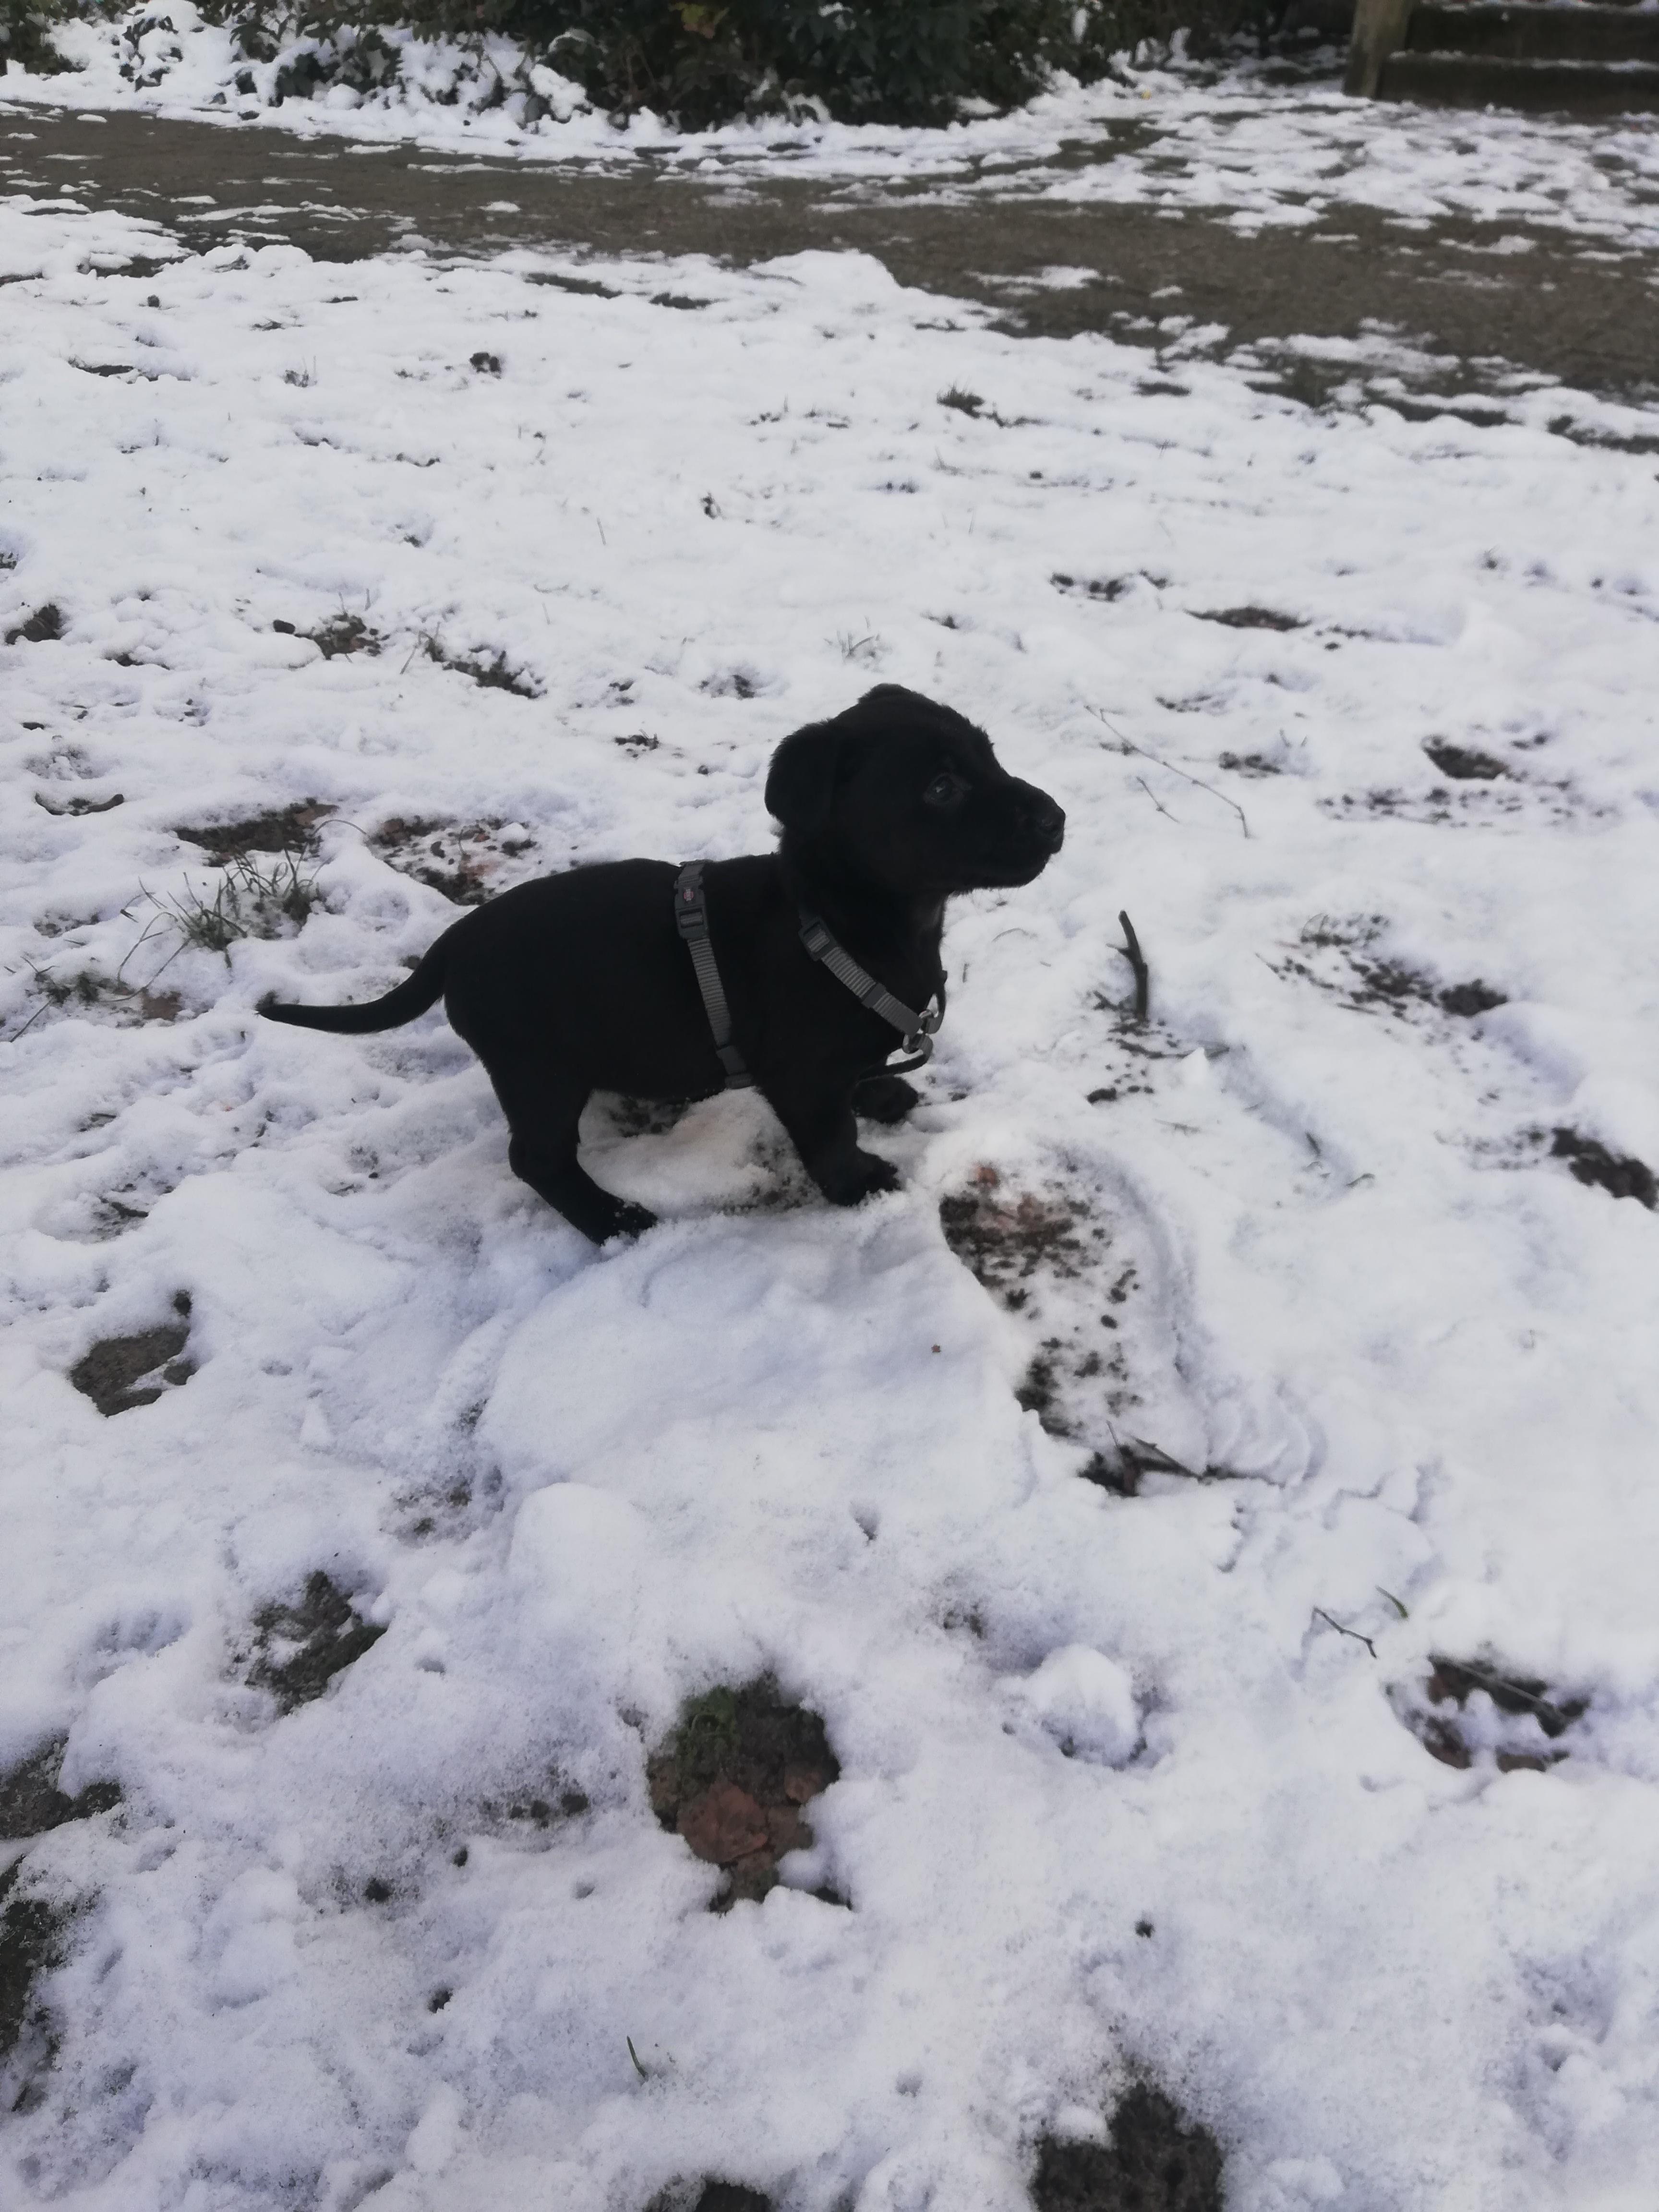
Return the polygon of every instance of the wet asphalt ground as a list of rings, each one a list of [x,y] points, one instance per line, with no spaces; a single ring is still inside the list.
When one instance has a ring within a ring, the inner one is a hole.
[[[982,306],[1009,331],[1054,337],[1091,330],[1157,349],[1170,343],[1171,318],[1225,330],[1206,349],[1223,356],[1269,356],[1293,337],[1376,342],[1378,325],[1434,356],[1436,391],[1480,392],[1518,370],[1620,400],[1659,399],[1659,273],[1640,252],[1595,251],[1565,232],[1515,221],[1442,221],[1424,229],[1351,205],[1328,223],[1242,232],[1222,207],[1178,213],[1143,205],[1068,204],[1022,193],[1018,168],[999,167],[994,193],[977,189],[969,163],[956,191],[935,179],[875,183],[732,169],[695,173],[649,157],[619,165],[466,158],[428,151],[118,112],[90,121],[70,111],[5,105],[0,80],[0,192],[62,197],[159,221],[190,246],[290,241],[319,259],[343,263],[418,243],[437,258],[477,258],[524,246],[606,256],[708,254],[741,266],[809,248],[856,249],[878,257],[901,283]],[[1114,123],[1042,165],[1043,174],[1152,145],[1152,125]],[[1280,386],[1315,401],[1350,371],[1279,356]],[[1055,265],[1093,274],[1061,289],[1035,281]],[[1520,237],[1529,250],[1493,250]]]

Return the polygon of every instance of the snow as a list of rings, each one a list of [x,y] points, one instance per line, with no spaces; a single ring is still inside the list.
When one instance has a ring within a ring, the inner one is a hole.
[[[1300,407],[1235,366],[994,333],[856,256],[811,252],[743,273],[699,262],[313,263],[292,248],[184,255],[155,228],[18,198],[5,210],[1,634],[55,605],[63,634],[3,647],[6,1542],[0,1765],[66,1735],[62,1789],[118,1781],[123,1805],[36,1841],[22,1880],[75,1914],[48,1996],[59,2047],[7,2126],[4,2198],[90,2212],[641,2208],[672,2178],[720,2174],[807,2212],[1015,2211],[1044,2130],[1087,2135],[1143,2075],[1218,2136],[1233,2212],[1646,2212],[1659,2149],[1655,1217],[1572,1176],[1554,1130],[1657,1160],[1659,502],[1650,417],[1546,387],[1508,394],[1502,422]],[[259,1024],[260,994],[345,1000],[386,988],[456,911],[417,868],[499,886],[582,860],[762,849],[764,763],[780,738],[884,678],[964,708],[1069,813],[1066,848],[1036,884],[952,909],[950,1018],[914,1125],[874,1137],[906,1188],[851,1214],[820,1204],[757,1098],[734,1094],[641,1134],[601,1102],[587,1129],[595,1173],[665,1216],[638,1244],[594,1253],[513,1179],[489,1085],[440,1017],[360,1041]],[[842,1769],[766,1900],[710,1914],[718,1877],[652,1818],[643,1767],[688,1696],[766,1674],[823,1718]],[[316,907],[218,951],[184,949],[165,916],[222,880],[184,829],[317,806]],[[284,1715],[251,1674],[257,1618],[323,1570],[385,1633],[317,1699]],[[106,1419],[66,1376],[93,1344],[162,1323],[189,1295],[191,1378]],[[1478,1690],[1458,1715],[1468,1765],[1437,1762],[1422,1741],[1435,1654],[1540,1681],[1577,1715],[1558,1740]],[[1133,1026],[1121,909],[1152,964],[1152,1023]],[[985,1289],[945,1240],[941,1199],[988,1238]],[[1492,755],[1501,777],[1449,779],[1423,752],[1431,738]],[[1126,1449],[1141,1454],[1138,1496],[1083,1477]],[[1480,980],[1505,1004],[1457,1015],[1437,995]],[[544,1827],[502,1809],[532,1792],[568,1802]],[[1048,1362],[1050,1434],[1016,1394]]]

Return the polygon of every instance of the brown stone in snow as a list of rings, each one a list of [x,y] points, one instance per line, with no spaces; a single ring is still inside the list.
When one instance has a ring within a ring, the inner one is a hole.
[[[792,1805],[768,1808],[766,1817],[771,1852],[779,1857],[793,1850],[807,1847],[811,1842],[811,1832]]]
[[[679,1809],[678,1829],[698,1858],[726,1867],[753,1852],[768,1850],[769,1839],[766,1819],[757,1800],[732,1782],[718,1781]]]

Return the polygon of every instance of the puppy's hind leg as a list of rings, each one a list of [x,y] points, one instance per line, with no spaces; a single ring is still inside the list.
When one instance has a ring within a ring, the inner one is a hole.
[[[589,1091],[549,1061],[519,1061],[509,1069],[491,1069],[491,1079],[511,1130],[508,1159],[514,1172],[588,1239],[599,1245],[616,1235],[635,1236],[652,1225],[657,1218],[643,1208],[602,1190],[579,1165],[577,1157],[578,1126]]]

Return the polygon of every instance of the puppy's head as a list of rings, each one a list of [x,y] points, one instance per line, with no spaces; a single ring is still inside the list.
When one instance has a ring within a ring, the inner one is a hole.
[[[849,866],[894,891],[938,897],[976,889],[1023,884],[1035,878],[1061,845],[1066,817],[1057,804],[1040,789],[1008,775],[997,763],[988,738],[961,715],[900,686],[883,684],[836,719],[804,727],[784,740],[772,758],[765,801],[797,853]]]

